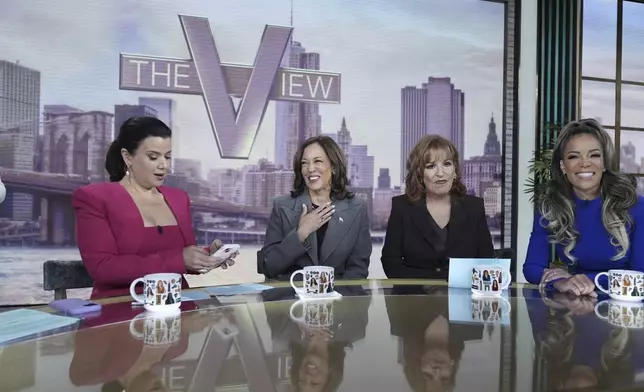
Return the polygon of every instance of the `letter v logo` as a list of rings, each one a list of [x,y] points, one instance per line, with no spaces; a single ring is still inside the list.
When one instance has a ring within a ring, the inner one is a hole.
[[[213,132],[222,158],[235,159],[248,159],[268,105],[271,100],[298,102],[339,104],[341,96],[341,74],[322,71],[316,69],[280,68],[293,29],[289,27],[266,25],[253,66],[221,62],[208,19],[204,17],[178,15],[192,59],[165,58],[157,56],[136,55],[120,53],[119,88],[125,90],[199,95],[203,97]],[[239,108],[234,107],[232,97],[241,98]]]
[[[249,81],[238,109],[235,109],[227,88],[226,79],[212,32],[207,18],[181,15],[180,20],[201,87],[204,100],[213,130],[222,158],[235,158],[248,159],[268,104],[273,83],[288,43],[292,27],[266,26],[262,36]]]

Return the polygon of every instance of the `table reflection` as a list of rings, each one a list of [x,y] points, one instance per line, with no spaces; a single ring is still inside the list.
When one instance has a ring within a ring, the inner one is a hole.
[[[614,390],[642,387],[644,368],[644,303],[616,303],[606,299],[576,298],[558,293],[544,293],[528,288],[513,290],[500,298],[472,298],[468,290],[448,289],[442,285],[389,285],[384,281],[377,284],[338,287],[342,299],[322,301],[299,301],[291,288],[275,288],[251,295],[213,298],[208,300],[182,304],[182,312],[174,315],[153,315],[132,307],[129,302],[105,305],[100,315],[82,320],[77,331],[7,346],[0,350],[0,390],[203,391],[228,390],[273,391],[488,391],[529,391],[589,389]],[[528,360],[528,367],[517,364]]]
[[[347,297],[354,297],[349,300],[299,301],[294,303],[286,302],[278,306],[266,307],[266,315],[271,334],[273,349],[286,350],[290,353],[292,361],[290,372],[291,383],[295,390],[303,392],[336,391],[343,380],[346,352],[352,348],[354,343],[365,338],[368,319],[368,311],[371,304],[371,297],[369,292],[360,287],[337,287],[336,291]],[[293,289],[276,288],[263,293],[264,301],[277,301],[291,299],[293,295]],[[298,307],[300,315],[296,315]]]
[[[540,296],[533,290],[524,290],[524,295],[528,298],[538,298],[542,301],[529,301],[528,311],[532,327],[538,363],[536,367],[541,388],[545,390],[569,390],[589,388],[598,388],[602,390],[615,390],[632,387],[635,382],[636,370],[644,371],[644,353],[642,345],[643,331],[639,328],[628,329],[609,322],[600,313],[602,306],[609,307],[610,311],[622,314],[626,317],[634,312],[639,319],[640,312],[644,312],[644,303],[622,303],[604,298],[576,297],[561,293],[544,293]]]

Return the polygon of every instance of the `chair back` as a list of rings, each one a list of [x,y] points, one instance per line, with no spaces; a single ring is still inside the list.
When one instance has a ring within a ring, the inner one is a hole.
[[[43,263],[43,289],[49,291],[54,290],[54,299],[63,299],[67,298],[66,289],[89,288],[93,287],[93,281],[81,260],[49,260]]]

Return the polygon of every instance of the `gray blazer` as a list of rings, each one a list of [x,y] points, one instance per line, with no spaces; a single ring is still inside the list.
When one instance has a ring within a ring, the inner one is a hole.
[[[365,202],[357,197],[341,200],[332,200],[335,207],[334,216],[330,219],[319,256],[316,232],[312,233],[303,244],[298,240],[297,231],[303,204],[307,205],[307,210],[311,211],[311,201],[307,192],[295,198],[288,195],[275,198],[266,233],[264,246],[258,254],[258,273],[264,274],[267,279],[288,280],[293,272],[306,266],[319,265],[335,267],[335,279],[367,279],[372,247],[369,219]]]

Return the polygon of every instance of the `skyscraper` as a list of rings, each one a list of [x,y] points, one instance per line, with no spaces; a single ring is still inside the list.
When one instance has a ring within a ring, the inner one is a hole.
[[[377,188],[380,189],[390,189],[391,187],[391,179],[389,173],[389,169],[387,168],[380,168],[379,173],[378,180],[378,184]]]
[[[157,117],[158,115],[157,111],[153,108],[143,105],[115,105],[114,118],[114,137],[118,137],[119,132],[120,128],[125,121],[133,117],[144,116]]]
[[[464,94],[460,89],[455,89],[449,77],[444,77],[440,78],[430,77],[427,82],[423,86],[427,93],[427,134],[436,134],[452,141],[461,155],[464,153]]]
[[[455,89],[449,77],[439,78],[429,77],[427,82],[422,84],[421,88],[408,86],[401,89],[401,183],[403,183],[406,175],[406,161],[416,143],[424,136],[430,134],[437,134],[453,142],[461,156],[464,152],[464,94],[460,89]]]
[[[172,129],[174,124],[173,123],[174,116],[175,104],[174,100],[168,98],[152,97],[139,97],[139,106],[145,106],[154,109],[156,112],[156,117],[165,123],[169,127]]]
[[[501,151],[500,144],[496,130],[496,124],[494,120],[493,114],[492,114],[488,128],[488,132],[486,141],[484,147],[484,155],[501,155]]]
[[[465,116],[465,95],[461,90],[455,89],[450,78],[437,78],[431,77],[419,88],[412,86],[404,87],[401,91],[401,112],[400,175],[401,183],[404,183],[407,172],[406,168],[407,158],[416,144],[423,136],[432,134],[441,136],[453,142],[461,156],[464,152]]]
[[[368,147],[365,145],[353,145],[350,147],[349,172],[349,178],[351,187],[366,188],[374,188],[374,157],[368,154]]]
[[[347,165],[349,164],[350,152],[352,143],[352,139],[349,131],[346,124],[346,120],[344,117],[341,124],[341,129],[337,132],[337,136],[335,139],[336,143],[339,145],[340,149],[344,152]]]
[[[406,166],[407,159],[415,145],[427,132],[427,94],[425,89],[419,89],[413,86],[406,86],[401,91],[401,143],[400,166],[400,182],[404,184],[407,171]]]
[[[13,169],[28,170],[33,170],[37,136],[39,131],[40,89],[41,85],[40,72],[23,66],[18,63],[14,63],[2,60],[0,64],[0,166]],[[33,197],[28,194],[9,192],[5,201],[1,206],[0,215],[15,220],[31,220],[33,215]]]
[[[275,165],[291,170],[293,157],[299,146],[304,140],[321,134],[321,118],[319,114],[319,104],[315,103],[281,102],[276,102],[275,145]],[[320,66],[320,57],[318,53],[307,52],[300,42],[292,41],[288,46],[282,61],[281,67],[319,70]]]

